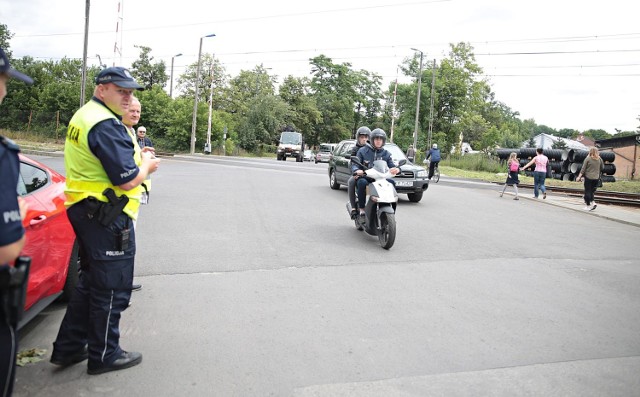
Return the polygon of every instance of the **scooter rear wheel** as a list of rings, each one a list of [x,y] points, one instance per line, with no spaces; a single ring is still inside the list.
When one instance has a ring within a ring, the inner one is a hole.
[[[396,227],[395,214],[385,213],[380,214],[380,228],[378,231],[378,238],[381,246],[385,249],[390,249],[393,245],[395,241],[396,231]]]

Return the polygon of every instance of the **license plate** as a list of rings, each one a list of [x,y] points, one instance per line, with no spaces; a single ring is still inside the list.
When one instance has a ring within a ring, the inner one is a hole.
[[[413,182],[411,181],[396,181],[396,186],[404,186],[409,187],[413,186]]]

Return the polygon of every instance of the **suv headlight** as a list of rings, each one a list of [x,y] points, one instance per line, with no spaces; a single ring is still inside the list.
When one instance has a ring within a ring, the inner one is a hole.
[[[417,172],[417,176],[421,178],[425,178],[428,177],[428,171],[424,170]]]

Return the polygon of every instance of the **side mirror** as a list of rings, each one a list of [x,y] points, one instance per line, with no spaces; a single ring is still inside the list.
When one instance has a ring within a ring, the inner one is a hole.
[[[407,162],[407,160],[405,159],[403,159],[399,161],[398,166],[399,167],[400,167],[406,164]]]

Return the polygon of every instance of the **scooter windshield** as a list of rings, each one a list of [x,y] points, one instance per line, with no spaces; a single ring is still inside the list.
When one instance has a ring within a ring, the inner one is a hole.
[[[390,171],[387,162],[383,160],[375,160],[373,164],[373,169],[381,174],[385,174]]]

